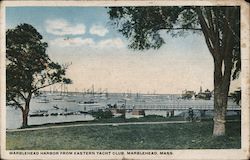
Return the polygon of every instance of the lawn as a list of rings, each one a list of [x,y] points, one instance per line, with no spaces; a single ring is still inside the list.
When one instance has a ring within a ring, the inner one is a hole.
[[[234,148],[240,148],[241,144],[240,137],[241,126],[239,121],[237,122],[227,122],[226,127],[227,131],[226,136],[216,138],[212,136],[213,122],[211,121],[205,121],[201,122],[197,122],[181,124],[160,124],[134,125],[112,126],[83,126],[79,127],[57,128],[51,129],[30,131],[14,132],[7,132],[6,144],[8,150],[16,149],[17,150],[67,150],[72,150],[95,149],[95,150],[110,149],[212,149],[221,148],[225,149]]]

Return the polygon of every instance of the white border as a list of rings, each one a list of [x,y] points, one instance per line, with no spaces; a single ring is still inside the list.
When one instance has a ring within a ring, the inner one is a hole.
[[[1,131],[0,140],[1,143],[0,148],[1,149],[0,158],[0,160],[2,156],[6,146],[5,147],[6,141],[6,134],[5,129],[6,131],[6,125],[5,121],[6,121],[5,99],[6,95],[5,90],[6,87],[5,74],[6,76],[5,63],[6,48],[5,44],[6,40],[5,35],[5,8],[4,8],[1,3],[0,10],[0,43],[0,74],[1,72],[0,81],[0,116],[1,120],[0,127]]]
[[[65,155],[49,156],[45,155],[37,157],[36,155],[32,156],[16,156],[8,155],[8,153],[5,149],[5,142],[6,134],[5,130],[6,126],[5,121],[6,117],[5,102],[5,36],[5,7],[10,6],[125,6],[147,6],[160,5],[164,6],[183,5],[202,5],[206,6],[215,5],[228,5],[226,6],[241,5],[241,35],[242,69],[241,75],[242,99],[242,123],[241,138],[242,149],[221,149],[217,150],[213,149],[199,150],[156,150],[159,151],[171,151],[175,154],[171,156],[161,156],[153,157],[155,156],[126,155],[125,159],[196,159],[248,159],[249,155],[249,125],[250,119],[249,108],[250,100],[249,102],[250,92],[250,80],[249,76],[250,74],[249,61],[250,57],[249,53],[250,49],[249,43],[250,41],[249,37],[250,33],[249,22],[250,21],[249,4],[248,4],[242,0],[196,0],[180,0],[176,1],[172,0],[148,1],[122,1],[118,0],[118,1],[107,0],[105,1],[4,1],[0,2],[1,4],[1,20],[0,24],[1,28],[1,35],[0,39],[1,43],[0,50],[1,85],[0,87],[1,91],[0,97],[1,103],[0,111],[1,119],[1,158],[6,159],[78,159],[121,159],[125,157],[121,156],[75,156]],[[64,150],[56,150],[60,152]],[[26,152],[23,149],[22,152]],[[149,150],[143,150],[146,151],[151,151]]]
[[[150,0],[63,0],[40,0],[42,1],[36,0],[3,0],[3,5],[10,6],[152,6],[156,5],[169,6],[193,5],[196,6],[205,5],[203,6],[220,5],[231,6],[238,5],[242,5],[245,3],[244,0],[177,0],[160,0],[156,1]]]

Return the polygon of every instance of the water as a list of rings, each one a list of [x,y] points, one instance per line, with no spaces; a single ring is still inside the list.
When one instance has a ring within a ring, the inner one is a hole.
[[[92,115],[83,112],[100,109],[109,108],[106,106],[116,104],[117,107],[120,108],[126,104],[126,109],[149,107],[154,107],[161,108],[164,110],[155,109],[145,110],[145,115],[159,115],[165,117],[167,116],[167,112],[166,107],[170,107],[169,110],[177,106],[182,106],[187,108],[191,107],[195,110],[198,105],[207,106],[213,106],[213,100],[185,100],[179,99],[180,95],[171,95],[167,94],[163,95],[141,95],[131,94],[129,97],[123,94],[113,93],[114,94],[109,94],[108,98],[103,95],[87,95],[79,94],[61,97],[55,94],[37,97],[32,98],[30,105],[30,115],[39,113],[43,113],[48,114],[48,116],[34,117],[28,116],[28,125],[37,125],[49,123],[67,122],[78,121],[90,121],[95,119]],[[13,129],[21,127],[22,119],[22,115],[20,109],[13,107],[7,106],[6,111],[6,125],[7,129]],[[96,104],[89,104],[91,105],[81,104],[91,100],[98,103]],[[62,115],[52,116],[53,113],[59,114],[70,113],[74,113],[74,115]],[[131,118],[136,117],[130,113],[126,113],[126,118]],[[176,110],[174,114],[177,115],[181,114],[184,110]],[[45,100],[45,97],[48,103],[38,103]],[[230,100],[229,105],[235,105]],[[212,112],[206,112],[211,115],[212,115]],[[60,100],[58,99],[63,98]]]

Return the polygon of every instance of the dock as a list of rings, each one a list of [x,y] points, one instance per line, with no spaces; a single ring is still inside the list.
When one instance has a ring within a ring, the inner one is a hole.
[[[187,109],[192,108],[194,110],[214,110],[214,104],[210,103],[212,104],[187,104],[183,103],[169,104],[164,103],[160,104],[159,103],[157,104],[128,104],[126,105],[126,109],[133,109],[150,110],[189,110]],[[240,111],[241,109],[239,105],[234,104],[230,104],[227,106],[227,110],[230,111]]]

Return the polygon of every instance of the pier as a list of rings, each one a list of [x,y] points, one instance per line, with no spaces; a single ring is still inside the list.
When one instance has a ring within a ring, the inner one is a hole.
[[[184,103],[169,104],[165,104],[161,103],[163,104],[128,104],[125,106],[127,110],[128,109],[134,109],[151,110],[185,110],[189,110],[187,109],[192,108],[194,110],[214,110],[214,105],[212,104],[188,104],[188,105]],[[241,109],[239,105],[233,104],[229,104],[227,108],[228,111],[240,111]]]

